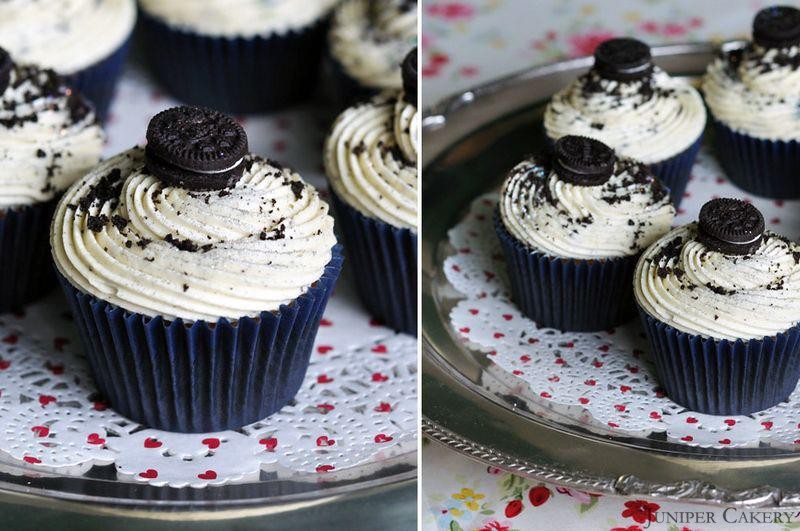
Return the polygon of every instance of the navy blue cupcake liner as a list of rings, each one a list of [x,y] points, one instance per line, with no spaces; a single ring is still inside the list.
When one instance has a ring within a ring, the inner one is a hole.
[[[713,120],[715,133],[715,145],[719,160],[725,172],[732,182],[744,190],[758,196],[775,199],[800,199],[800,141],[775,141],[757,138],[735,131],[717,120]]]
[[[93,103],[96,114],[101,121],[105,121],[114,95],[117,83],[122,73],[124,65],[130,46],[130,37],[128,37],[123,44],[105,58],[88,67],[69,75],[64,76],[69,86],[75,89]]]
[[[55,288],[55,276],[53,271],[49,241],[50,224],[59,199],[53,199],[47,202],[6,209],[0,212],[0,313],[20,309],[25,305]]]
[[[213,323],[202,321],[188,322],[178,319],[172,321],[131,312],[80,291],[61,275],[59,277],[78,329],[98,388],[117,412],[138,423],[162,430],[184,432],[211,432],[234,429],[267,417],[280,409],[296,395],[304,379],[321,318],[340,272],[343,261],[341,246],[337,245],[322,277],[301,296],[274,312],[263,312],[256,318],[245,317],[233,322],[223,318]]]
[[[524,314],[542,327],[553,328],[563,331],[592,331],[605,330],[629,320],[634,315],[632,287],[632,279],[638,256],[599,259],[595,260],[568,259],[549,256],[535,251],[517,239],[505,227],[497,208],[493,218],[495,229],[502,245],[511,286],[512,299]]]
[[[171,94],[186,103],[209,107],[228,113],[259,113],[277,110],[308,100],[315,92],[322,53],[326,39],[328,19],[322,19],[304,29],[266,36],[255,36],[250,38],[209,36],[174,27],[142,11],[140,17],[143,30],[146,55],[156,76]]]
[[[787,399],[794,390],[800,376],[800,325],[772,337],[733,341],[708,338],[680,331],[650,315],[640,307],[639,312],[647,334],[658,378],[670,399],[689,410],[714,415],[744,415],[769,408]]]
[[[364,215],[340,199],[331,191],[331,196],[342,238],[360,299],[370,313],[392,329],[413,335],[417,334],[417,234],[410,229],[395,227],[382,221]]]
[[[650,165],[651,171],[669,190],[674,205],[677,209],[683,198],[695,160],[702,144],[702,134],[693,144],[683,151],[666,160],[656,163]]]

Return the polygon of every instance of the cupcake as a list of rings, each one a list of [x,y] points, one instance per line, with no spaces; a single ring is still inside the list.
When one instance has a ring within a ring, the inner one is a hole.
[[[647,249],[637,265],[634,280],[634,293],[650,343],[658,377],[671,400],[693,411],[719,415],[742,415],[768,408],[788,398],[800,377],[800,245],[765,229],[762,214],[753,205],[734,199],[714,199],[702,206],[698,221],[673,230]]]
[[[649,46],[635,39],[621,38],[604,41],[595,51],[593,68],[574,82],[553,96],[545,111],[544,122],[547,137],[553,141],[565,135],[578,135],[598,139],[614,149],[618,154],[650,165],[652,171],[670,191],[674,204],[678,205],[682,199],[701,140],[706,121],[705,107],[699,93],[685,81],[673,78],[652,63]]]
[[[337,99],[348,103],[368,98],[384,90],[402,90],[402,80],[397,66],[417,43],[417,0],[346,0],[335,10],[329,34],[329,46],[336,83]]]
[[[238,0],[233,6],[228,0],[140,0],[143,23],[145,50],[157,78],[176,98],[188,103],[207,106],[233,113],[256,113],[277,110],[306,100],[314,93],[330,12],[337,0],[271,0]]]
[[[418,185],[417,160],[420,136],[420,124],[417,107],[417,54],[415,48],[403,61],[404,90],[386,92],[372,100],[347,109],[338,117],[325,143],[324,152],[325,169],[330,182],[333,203],[358,292],[364,304],[372,314],[394,329],[412,334],[417,331],[417,279]]]
[[[716,147],[721,165],[731,180],[744,190],[763,197],[789,199],[800,198],[800,180],[797,175],[800,164],[800,54],[800,10],[790,7],[771,7],[758,12],[753,24],[753,42],[742,48],[724,51],[709,67],[703,81],[702,88],[714,123]]]
[[[5,50],[0,49],[0,279],[0,312],[18,309],[55,286],[50,258],[48,239],[50,221],[59,197],[67,188],[100,160],[104,139],[104,135],[89,104],[75,92],[67,87],[61,78],[51,70],[44,70],[33,66],[15,64]]]
[[[129,41],[136,21],[136,6],[134,0],[54,0],[45,2],[26,0],[7,0],[0,3],[0,45],[7,49],[17,61],[52,69],[65,76],[69,85],[80,92],[93,103],[97,114],[101,119],[105,118],[127,54]]]
[[[342,264],[326,202],[290,168],[249,153],[245,132],[232,118],[207,109],[177,107],[154,116],[147,129],[147,147],[136,147],[102,162],[71,187],[58,204],[51,231],[52,254],[99,390],[119,413],[139,423],[168,431],[207,432],[233,429],[271,415],[294,397],[305,375],[320,320]]]
[[[502,186],[494,223],[505,256],[512,297],[522,312],[541,326],[566,331],[592,331],[608,329],[625,321],[633,314],[631,283],[635,266],[641,252],[670,229],[675,212],[666,189],[651,173],[647,165],[627,158],[617,157],[611,148],[596,140],[585,137],[565,136],[556,141],[553,152],[527,159],[513,168]]]

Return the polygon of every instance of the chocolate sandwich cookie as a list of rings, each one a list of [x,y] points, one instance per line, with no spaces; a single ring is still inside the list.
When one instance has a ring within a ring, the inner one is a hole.
[[[766,48],[784,48],[800,44],[800,10],[787,6],[773,6],[760,10],[753,21],[753,39],[755,43]]]
[[[705,203],[701,209],[699,216],[699,224],[700,232],[697,239],[712,250],[728,255],[746,255],[755,252],[761,244],[765,228],[764,219],[759,210],[751,204],[736,199],[726,198],[718,198]]]
[[[641,41],[630,38],[617,38],[605,41],[596,48],[594,55],[595,62],[594,67],[595,71],[603,77],[607,79],[619,81],[631,81],[641,79],[652,73],[653,69],[652,58],[649,46]]]
[[[401,66],[402,70],[403,87],[405,94],[405,99],[411,104],[417,106],[418,102],[418,50],[415,46],[412,51],[406,56]]]
[[[248,141],[244,129],[230,117],[213,110],[195,107],[183,106],[161,111],[149,123],[146,135],[147,143],[145,150],[149,169],[166,184],[197,191],[219,190],[233,186],[240,178],[244,170],[243,160],[248,151]]]
[[[561,138],[554,144],[554,169],[561,180],[577,186],[596,186],[605,183],[613,173],[616,160],[614,150],[599,141],[586,137],[570,135]]]

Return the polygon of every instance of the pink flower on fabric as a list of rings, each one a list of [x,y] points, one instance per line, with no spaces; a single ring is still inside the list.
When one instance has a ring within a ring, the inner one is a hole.
[[[428,14],[433,17],[437,17],[452,21],[462,19],[467,19],[472,17],[475,11],[471,5],[463,2],[447,2],[443,3],[436,3],[428,6],[427,9]]]
[[[570,36],[568,40],[570,47],[570,56],[581,56],[593,54],[596,47],[603,42],[616,36],[612,32],[600,30],[598,31],[592,31],[587,33]]]

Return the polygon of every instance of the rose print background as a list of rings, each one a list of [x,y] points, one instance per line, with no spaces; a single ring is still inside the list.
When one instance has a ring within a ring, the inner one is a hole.
[[[747,38],[754,12],[774,2],[759,0],[625,0],[601,1],[563,0],[422,0],[422,67],[424,107],[428,107],[444,97],[497,77],[539,64],[592,53],[597,43],[614,36],[632,35],[652,44]],[[429,441],[423,441],[422,524],[424,529],[503,531],[536,529],[639,531],[646,528],[672,531],[730,529],[723,516],[723,510],[699,506],[595,495],[531,481],[473,461]],[[711,510],[717,523],[663,524],[665,512]],[[749,524],[745,529],[800,529],[800,524]],[[779,3],[800,6],[800,2],[785,0]],[[800,522],[800,515],[794,514],[794,522]],[[729,519],[739,516],[728,512]]]

